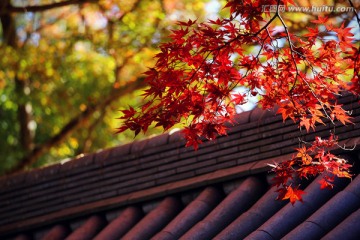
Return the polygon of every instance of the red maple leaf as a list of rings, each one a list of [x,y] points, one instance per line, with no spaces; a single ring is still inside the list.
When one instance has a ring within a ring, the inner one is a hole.
[[[323,17],[319,15],[317,20],[313,20],[311,21],[312,23],[321,24],[326,24],[328,21],[328,17],[324,16],[326,17]]]
[[[232,97],[233,102],[238,105],[244,104],[245,100],[244,94],[242,94],[236,93],[238,94],[233,94]]]
[[[319,181],[320,185],[320,188],[323,189],[332,189],[334,186],[334,184],[330,181],[323,178]]]

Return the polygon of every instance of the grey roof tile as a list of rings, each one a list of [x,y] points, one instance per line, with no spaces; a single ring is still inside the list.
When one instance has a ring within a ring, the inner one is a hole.
[[[267,220],[285,205],[287,203],[284,201],[273,201],[277,198],[276,188],[274,187],[268,190],[249,210],[242,214],[235,220],[225,228],[222,232],[217,235],[214,239],[242,239],[254,231]]]
[[[246,210],[260,197],[264,190],[264,184],[258,179],[253,177],[249,177],[234,191],[229,194],[214,210],[201,221],[199,222],[180,238],[182,239],[210,239],[218,233],[230,223],[239,215]]]
[[[46,235],[41,238],[41,240],[62,240],[66,238],[70,233],[71,231],[69,228],[69,227],[59,224],[55,226],[46,234]]]
[[[95,215],[95,216],[90,217],[86,222],[77,229],[71,233],[67,238],[66,236],[66,240],[90,240],[95,237],[97,233],[107,224],[105,219],[104,217]]]
[[[159,206],[149,213],[142,219],[128,232],[121,239],[128,240],[133,240],[140,239],[138,240],[146,239],[150,238],[159,231],[180,211],[181,207],[181,202],[177,198],[173,197],[168,197],[163,200]]]
[[[129,207],[128,207],[123,211],[122,211],[120,215],[105,227],[94,239],[95,240],[115,240],[120,238],[124,235],[139,221],[140,221],[143,216],[143,214],[142,210],[136,207],[132,206]]]
[[[221,200],[223,194],[217,188],[209,187],[202,191],[200,195],[194,200],[180,213],[162,230],[156,235],[151,239],[177,239],[180,237],[192,227],[206,216]]]
[[[332,230],[325,235],[322,239],[325,240],[336,240],[341,239],[354,240],[358,240],[360,235],[360,224],[359,226],[360,220],[360,209],[358,209]]]

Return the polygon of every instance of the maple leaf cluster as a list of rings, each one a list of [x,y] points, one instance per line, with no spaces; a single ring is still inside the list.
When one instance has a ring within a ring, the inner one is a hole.
[[[302,196],[305,192],[298,188],[300,187],[292,188],[292,180],[296,179],[306,179],[310,177],[314,177],[320,174],[323,178],[319,181],[321,189],[333,189],[335,177],[340,177],[351,178],[351,174],[349,172],[351,165],[344,159],[336,156],[331,153],[330,150],[338,145],[338,140],[333,134],[327,139],[323,139],[319,137],[316,137],[314,142],[307,147],[305,143],[300,147],[296,149],[297,153],[290,160],[277,164],[268,164],[273,167],[272,171],[277,175],[273,179],[273,185],[277,186],[279,194],[278,199],[283,200],[289,199],[293,205],[297,200],[302,201]]]
[[[193,146],[196,150],[203,139],[211,140],[226,133],[226,123],[233,123],[233,118],[236,113],[235,107],[246,103],[249,95],[260,97],[259,104],[265,109],[273,108],[276,104],[284,120],[290,118],[302,129],[315,130],[316,124],[323,124],[326,118],[332,123],[339,121],[344,124],[352,122],[349,114],[337,102],[337,98],[345,91],[359,91],[359,48],[355,46],[351,29],[343,25],[337,27],[327,23],[327,18],[321,17],[312,21],[315,27],[308,27],[306,33],[300,36],[291,33],[279,11],[272,13],[262,13],[262,5],[282,5],[295,4],[291,1],[269,0],[247,0],[241,1],[229,0],[225,7],[230,9],[230,17],[217,19],[202,23],[190,20],[186,22],[178,22],[178,29],[172,31],[169,42],[161,44],[160,51],[155,57],[158,62],[146,72],[146,81],[149,86],[142,95],[147,102],[137,111],[132,108],[123,111],[123,125],[119,128],[119,132],[131,129],[137,134],[141,131],[145,131],[153,124],[167,130],[178,123],[184,123],[184,134],[187,141],[186,146]],[[285,185],[289,177],[295,173],[302,177],[328,172],[337,176],[351,177],[345,173],[349,168],[343,161],[326,151],[317,139],[313,146],[308,148],[304,147],[297,149],[298,153],[291,161],[276,166],[274,170],[281,186],[279,193],[280,199],[301,200],[302,190]],[[331,177],[326,177],[322,183],[322,189],[331,186]],[[245,93],[233,92],[238,85],[248,89]],[[354,70],[350,82],[344,80],[350,70]],[[335,135],[331,140],[321,140],[323,144],[334,144]],[[255,46],[257,50],[254,54],[247,51],[248,46]],[[300,169],[293,170],[293,164],[300,164]],[[316,152],[314,158],[310,153]]]

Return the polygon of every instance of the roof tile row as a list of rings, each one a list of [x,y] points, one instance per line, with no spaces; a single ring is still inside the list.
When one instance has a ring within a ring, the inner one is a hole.
[[[241,178],[235,188],[226,195],[224,190],[227,186],[218,184],[197,190],[197,194],[190,194],[186,197],[193,196],[191,201],[184,201],[184,193],[166,196],[157,200],[159,204],[148,205],[153,209],[144,212],[144,205],[131,205],[125,206],[116,217],[110,220],[104,217],[109,215],[104,212],[89,216],[78,226],[71,224],[71,220],[49,225],[42,230],[42,235],[37,233],[37,239],[84,239],[108,240],[117,239],[206,239],[315,239],[340,239],[358,239],[360,231],[360,179],[358,175],[352,182],[342,179],[336,179],[335,190],[319,190],[319,178],[309,181],[309,185],[305,188],[304,203],[297,202],[294,206],[289,203],[275,200],[276,194],[262,173],[262,175]],[[37,230],[33,229],[31,233],[17,235],[30,238],[35,235]]]

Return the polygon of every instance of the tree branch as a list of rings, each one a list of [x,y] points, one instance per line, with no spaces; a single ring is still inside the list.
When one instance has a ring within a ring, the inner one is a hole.
[[[110,96],[109,96],[94,106],[89,108],[74,118],[69,121],[59,132],[44,143],[37,146],[27,155],[20,160],[18,164],[6,173],[7,174],[14,173],[20,171],[33,164],[47,151],[53,147],[60,143],[67,137],[76,130],[81,127],[83,122],[90,118],[92,114],[101,109],[105,108],[120,97],[135,90],[145,86],[144,77],[140,77],[135,81],[127,84],[122,87],[116,91],[113,91]]]
[[[1,9],[1,10],[0,14],[13,13],[17,13],[36,12],[41,12],[52,9],[77,4],[89,3],[98,2],[98,0],[66,0],[68,1],[57,2],[48,4],[31,6],[25,6],[21,7],[9,5],[5,8]]]
[[[356,18],[359,26],[360,28],[360,18],[357,11],[355,6],[354,5],[351,0],[349,0],[349,2],[352,8],[354,9],[355,15]]]
[[[93,141],[92,140],[94,131],[99,124],[104,118],[106,113],[106,108],[102,108],[104,109],[100,109],[99,112],[100,116],[95,119],[87,129],[85,129],[87,135],[83,141],[80,147],[76,150],[77,154],[75,155],[78,155],[82,153],[86,153],[89,152],[91,146]]]
[[[15,88],[15,92],[18,99],[17,114],[17,118],[20,126],[19,133],[19,138],[22,149],[24,152],[28,152],[32,150],[33,144],[33,135],[31,130],[29,126],[32,117],[31,104],[30,102],[26,100],[26,96],[30,93],[26,93],[27,83],[28,85],[28,79],[20,79],[17,73],[14,77]],[[9,46],[16,50],[19,49],[18,42],[18,38],[16,34],[16,29],[14,17],[7,13],[0,15],[0,20],[2,28],[4,45]],[[10,0],[0,2],[0,10],[5,9],[10,6]]]

